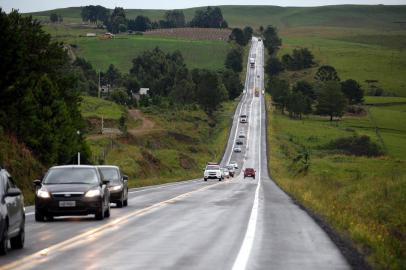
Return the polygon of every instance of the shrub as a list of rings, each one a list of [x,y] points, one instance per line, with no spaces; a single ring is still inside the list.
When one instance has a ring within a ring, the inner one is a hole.
[[[367,157],[376,156],[380,156],[384,154],[380,146],[377,144],[371,141],[370,137],[366,135],[359,136],[353,135],[355,136],[340,138],[333,140],[327,144],[326,148],[332,150],[337,150],[345,154],[359,156],[369,156]]]

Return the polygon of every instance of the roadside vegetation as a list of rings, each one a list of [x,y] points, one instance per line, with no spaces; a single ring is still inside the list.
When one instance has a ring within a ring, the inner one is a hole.
[[[405,107],[404,98],[393,95],[405,95],[400,76],[395,71],[391,73],[397,80],[383,79],[388,72],[388,65],[380,65],[372,60],[379,60],[379,55],[384,50],[372,47],[377,53],[377,58],[371,58],[368,66],[363,59],[369,52],[352,53],[351,57],[339,50],[346,50],[348,46],[358,47],[355,43],[351,44],[347,41],[347,47],[337,41],[324,39],[325,44],[335,44],[337,50],[328,51],[315,46],[314,41],[323,39],[320,33],[305,37],[300,34],[294,38],[284,38],[283,43],[274,42],[274,49],[270,50],[266,70],[268,76],[267,91],[273,97],[267,96],[268,116],[268,126],[269,168],[272,179],[302,205],[320,217],[337,231],[345,242],[351,241],[358,251],[363,254],[372,267],[378,269],[402,269],[405,264],[405,236],[406,213],[403,208],[406,196],[406,152]],[[378,74],[378,66],[380,74],[375,78],[383,78],[375,81],[370,77],[365,77],[361,69],[369,70],[374,69]],[[399,63],[405,59],[401,57],[392,59],[392,63]],[[364,47],[357,50],[369,50],[371,47]]]

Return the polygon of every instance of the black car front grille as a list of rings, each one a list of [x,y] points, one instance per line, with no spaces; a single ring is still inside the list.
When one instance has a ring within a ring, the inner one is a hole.
[[[51,195],[55,198],[67,198],[65,199],[72,198],[79,198],[83,196],[83,193],[72,193],[66,192],[68,193],[54,193]]]

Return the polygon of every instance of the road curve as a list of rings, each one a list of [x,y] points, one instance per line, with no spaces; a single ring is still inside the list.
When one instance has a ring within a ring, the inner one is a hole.
[[[255,97],[254,91],[257,87],[261,93],[263,87],[263,44],[254,37],[249,54],[256,59],[256,68],[247,67],[246,90],[237,108],[222,164],[226,164],[231,160],[237,161],[240,168],[253,167],[257,172],[257,179],[245,178],[240,173],[234,178],[222,182],[214,181],[205,182],[201,179],[130,190],[129,207],[113,209],[111,218],[100,221],[94,221],[93,217],[75,217],[57,218],[52,222],[35,222],[31,207],[27,209],[26,236],[26,247],[22,250],[11,250],[7,256],[0,257],[0,269],[7,269],[234,269],[350,269],[349,265],[325,232],[277,186],[269,177],[267,171],[266,146],[266,116],[263,96]],[[237,135],[243,129],[246,135],[241,154],[232,151]],[[241,112],[249,115],[247,124],[238,123]]]

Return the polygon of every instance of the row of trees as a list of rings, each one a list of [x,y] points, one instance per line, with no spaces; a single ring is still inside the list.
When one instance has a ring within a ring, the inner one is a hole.
[[[234,41],[239,45],[242,46],[246,46],[252,38],[253,32],[253,31],[252,27],[248,26],[247,25],[244,29],[236,28],[233,29],[229,37],[229,40]]]
[[[77,130],[83,129],[85,124],[79,111],[80,95],[76,90],[78,81],[75,73],[70,63],[66,52],[60,44],[51,42],[50,36],[43,31],[39,22],[35,21],[30,17],[22,16],[16,11],[7,14],[0,9],[0,34],[2,38],[0,60],[0,104],[0,126],[6,132],[17,137],[19,141],[26,144],[44,164],[69,163],[74,159],[76,152],[81,151],[85,160],[89,153],[82,135],[77,135]]]
[[[127,19],[124,8],[116,7],[110,15],[110,10],[100,5],[96,6],[90,5],[82,8],[81,13],[82,20],[91,23],[105,25],[110,32],[115,33],[124,32],[128,30],[135,31],[141,31],[141,32],[152,29],[163,28],[173,28],[189,26],[192,27],[215,28],[227,28],[228,24],[224,19],[220,7],[208,7],[205,9],[201,9],[197,10],[193,19],[187,24],[184,14],[182,10],[172,10],[166,11],[163,19],[156,21],[152,21],[146,16],[140,15],[133,19]]]
[[[286,54],[282,56],[282,62],[275,56],[271,56],[267,61],[265,68],[265,72],[271,76],[275,76],[285,70],[294,71],[305,69],[314,66],[314,57],[312,53],[306,48],[299,49],[294,49],[292,54]]]
[[[60,23],[64,20],[63,19],[62,15],[55,13],[51,13],[49,18],[50,20],[50,22],[55,23]]]
[[[292,118],[301,118],[303,114],[309,114],[313,112],[320,115],[328,115],[332,121],[334,117],[341,117],[345,111],[348,104],[357,104],[363,102],[363,92],[359,83],[351,79],[341,82],[339,79],[331,80],[334,75],[325,73],[328,69],[331,73],[336,74],[335,68],[329,66],[323,66],[318,69],[315,78],[317,83],[311,84],[305,81],[299,81],[291,88],[288,81],[280,79],[274,75],[269,81],[267,89],[271,93],[273,101],[277,107],[281,109],[282,114],[286,108]]]

